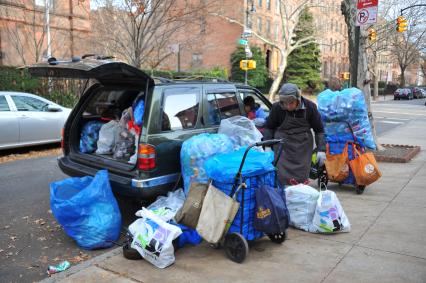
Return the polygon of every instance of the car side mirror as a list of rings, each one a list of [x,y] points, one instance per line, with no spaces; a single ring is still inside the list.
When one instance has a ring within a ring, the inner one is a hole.
[[[59,107],[54,105],[48,105],[47,107],[47,111],[50,112],[59,112],[63,110]]]

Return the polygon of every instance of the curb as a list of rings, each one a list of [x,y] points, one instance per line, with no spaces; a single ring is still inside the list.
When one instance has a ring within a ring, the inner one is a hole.
[[[392,156],[380,155],[380,152],[374,152],[375,157],[378,162],[400,163],[407,163],[419,153],[421,149],[420,146],[401,145],[393,144],[381,144],[385,147],[396,147],[408,149],[408,151],[404,156],[400,157]]]
[[[74,266],[65,271],[60,273],[55,274],[38,282],[43,283],[49,283],[58,282],[65,279],[70,276],[79,272],[95,264],[95,263],[102,262],[112,257],[122,253],[122,247],[119,247],[100,255],[81,263]]]

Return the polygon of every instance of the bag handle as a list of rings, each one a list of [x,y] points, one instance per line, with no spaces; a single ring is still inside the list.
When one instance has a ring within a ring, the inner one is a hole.
[[[328,189],[326,184],[324,183],[326,182],[320,182],[319,186],[320,192],[320,193],[324,191],[327,191]],[[323,187],[325,187],[325,190],[322,190]]]

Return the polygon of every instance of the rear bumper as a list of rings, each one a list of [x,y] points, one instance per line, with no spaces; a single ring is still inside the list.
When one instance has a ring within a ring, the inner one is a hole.
[[[146,179],[134,179],[122,176],[109,172],[110,183],[114,194],[131,198],[137,200],[152,200],[161,195],[165,195],[174,188],[175,183],[178,181],[179,177],[178,173]],[[68,175],[73,177],[90,176],[95,176],[97,169],[72,161],[66,156],[58,158],[58,165],[63,172]]]

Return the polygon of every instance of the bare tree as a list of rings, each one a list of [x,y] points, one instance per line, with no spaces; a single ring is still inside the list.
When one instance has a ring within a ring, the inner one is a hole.
[[[195,27],[194,19],[199,18],[199,14],[205,13],[211,2],[207,1],[171,0],[144,0],[140,1],[130,0],[124,0],[119,3],[111,0],[99,0],[98,5],[102,7],[94,12],[94,19],[92,22],[97,48],[105,52],[116,54],[120,57],[136,67],[148,66],[154,68],[171,55],[169,45],[178,43],[182,46],[194,42],[199,33],[190,31]],[[183,39],[180,35],[184,30],[187,36]]]
[[[387,19],[391,22],[393,27],[395,27],[396,19],[400,14],[401,9],[410,8],[404,11],[403,16],[407,19],[408,23],[407,32],[399,33],[394,30],[390,35],[389,49],[393,57],[399,65],[401,73],[400,78],[400,85],[404,87],[406,83],[405,72],[409,66],[415,64],[420,64],[421,51],[425,48],[426,36],[425,21],[426,11],[426,7],[416,7],[408,8],[411,6],[419,4],[424,4],[424,1],[414,0],[408,0],[398,1],[394,0],[386,3],[392,6],[389,13]]]
[[[43,10],[37,9],[34,1],[29,4],[22,1],[16,5],[20,8],[18,14],[13,14],[7,9],[2,9],[0,16],[4,18],[12,20],[11,22],[6,24],[4,29],[8,40],[13,48],[14,48],[22,64],[39,62],[42,58],[46,48],[45,40],[46,36],[45,16]],[[16,13],[16,9],[12,11]]]
[[[280,53],[280,59],[281,59],[276,76],[269,91],[269,100],[273,101],[284,76],[288,61],[288,56],[295,50],[315,42],[316,38],[313,36],[301,37],[295,40],[295,28],[299,22],[300,14],[305,8],[314,7],[320,7],[317,5],[313,6],[309,0],[293,1],[277,0],[277,5],[279,5],[280,15],[280,20],[282,35],[278,40],[271,40],[255,32],[251,32],[255,37],[272,47],[276,48]],[[244,27],[244,23],[220,13],[210,13],[213,15],[223,18],[229,22],[237,24]]]

